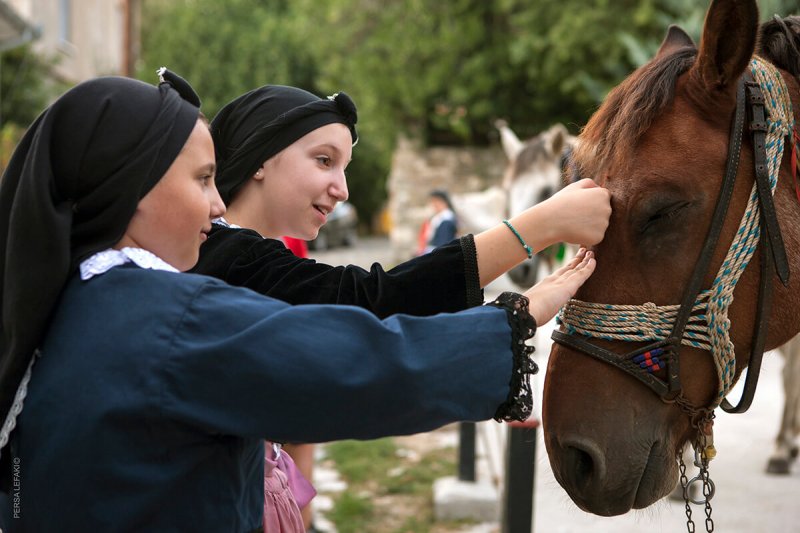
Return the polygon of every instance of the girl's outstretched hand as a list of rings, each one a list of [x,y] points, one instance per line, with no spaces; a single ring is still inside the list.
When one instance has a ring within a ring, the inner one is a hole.
[[[608,226],[611,213],[610,195],[609,191],[587,178],[567,186],[540,205],[548,211],[546,220],[552,221],[553,242],[568,242],[574,244],[589,246],[599,243],[602,239]]]
[[[552,319],[558,311],[576,292],[581,285],[588,279],[595,269],[596,263],[593,252],[581,248],[576,256],[566,265],[556,271],[526,291],[524,295],[529,298],[529,310],[538,327]]]

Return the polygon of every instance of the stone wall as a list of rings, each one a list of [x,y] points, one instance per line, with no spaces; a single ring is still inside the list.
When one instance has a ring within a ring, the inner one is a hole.
[[[423,148],[417,143],[406,138],[400,138],[392,160],[392,166],[387,183],[391,224],[390,236],[395,262],[402,262],[414,256],[417,246],[418,233],[422,223],[431,213],[428,206],[428,196],[431,190],[438,188],[447,190],[452,196],[485,190],[500,185],[506,166],[506,159],[500,145],[486,148],[466,147],[445,147]]]

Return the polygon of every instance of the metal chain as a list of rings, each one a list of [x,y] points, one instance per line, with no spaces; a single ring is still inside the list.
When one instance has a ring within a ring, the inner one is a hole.
[[[687,519],[687,529],[689,533],[695,533],[695,524],[692,518],[692,514],[691,503],[704,504],[705,517],[705,528],[707,533],[714,532],[714,522],[712,516],[712,508],[710,502],[714,495],[715,490],[714,485],[710,478],[708,468],[708,461],[704,456],[701,460],[700,471],[697,476],[689,480],[686,474],[686,466],[680,453],[678,455],[680,477],[680,481],[683,491],[685,506],[685,512]],[[703,502],[690,499],[690,486],[697,481],[702,481],[702,491],[704,498]]]
[[[714,523],[711,516],[712,510],[710,501],[713,496],[713,486],[710,480],[708,469],[708,459],[704,457],[702,463],[700,474],[703,484],[703,493],[705,501],[705,513],[706,517],[705,521],[706,531],[710,533],[714,531]]]
[[[692,511],[689,499],[689,483],[686,474],[686,466],[683,460],[682,453],[678,452],[678,456],[681,486],[683,490],[683,494],[685,505],[685,512],[687,519],[687,529],[689,533],[695,533],[695,525],[692,519]]]

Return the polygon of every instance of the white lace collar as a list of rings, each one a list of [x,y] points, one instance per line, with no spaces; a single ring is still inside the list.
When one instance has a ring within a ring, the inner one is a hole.
[[[224,217],[220,217],[218,218],[213,220],[212,222],[227,228],[241,229],[241,226],[235,224],[229,223]]]
[[[119,250],[109,248],[94,255],[83,261],[80,265],[81,279],[87,280],[93,277],[104,273],[117,266],[130,262],[134,263],[141,268],[177,272],[178,270],[147,250],[136,248],[126,247]]]

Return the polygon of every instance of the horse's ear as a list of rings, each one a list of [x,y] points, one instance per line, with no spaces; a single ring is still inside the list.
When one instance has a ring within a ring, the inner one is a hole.
[[[691,79],[703,85],[709,92],[724,91],[735,92],[735,83],[744,71],[754,51],[758,25],[758,9],[755,0],[713,0],[706,15],[701,41],[696,62],[693,66]]]
[[[499,130],[501,139],[501,144],[508,160],[513,162],[522,150],[523,148],[523,144],[514,132],[509,128],[507,122],[504,120],[500,119],[495,122],[495,127]]]
[[[549,147],[550,151],[553,156],[560,156],[564,150],[567,140],[569,134],[565,126],[559,123],[552,126],[549,130],[551,134],[549,142]]]
[[[661,44],[656,56],[657,57],[669,54],[680,48],[688,47],[695,48],[696,46],[692,39],[683,29],[676,25],[670,25],[667,34]]]

